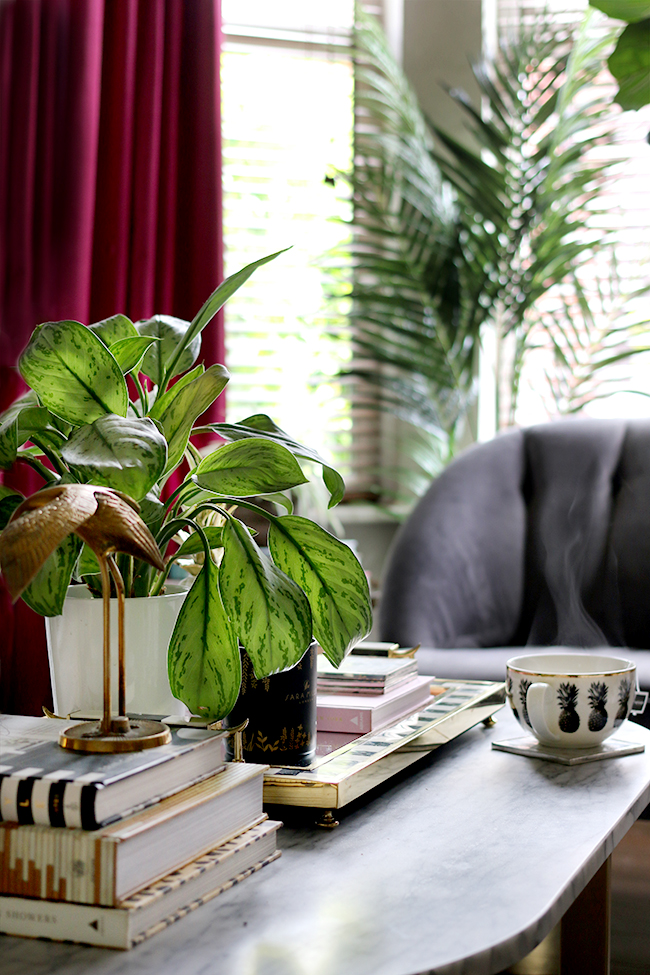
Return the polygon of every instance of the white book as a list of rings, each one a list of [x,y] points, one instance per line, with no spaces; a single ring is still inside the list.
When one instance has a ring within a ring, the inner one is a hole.
[[[127,949],[162,930],[279,857],[281,852],[276,849],[276,834],[281,822],[265,821],[140,891],[115,907],[102,907],[5,895],[0,898],[0,933],[12,935],[70,941],[102,947]]]
[[[254,825],[263,815],[263,775],[268,766],[245,763],[228,763],[221,772],[165,799],[135,815],[94,831],[37,825],[20,825],[14,822],[0,823],[0,893],[51,900],[72,901],[113,906],[141,888]]]

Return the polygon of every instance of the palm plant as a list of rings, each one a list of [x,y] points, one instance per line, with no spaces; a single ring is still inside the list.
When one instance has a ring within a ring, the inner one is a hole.
[[[427,122],[373,19],[359,11],[357,28],[358,74],[357,111],[364,123],[358,126],[352,187],[354,204],[353,274],[351,323],[356,359],[348,373],[370,385],[377,408],[389,410],[439,438],[442,430],[452,453],[456,431],[471,401],[482,331],[488,323],[509,339],[510,362],[501,346],[499,388],[511,388],[509,410],[499,407],[500,418],[512,420],[516,406],[517,382],[532,325],[531,309],[559,281],[577,286],[575,272],[602,240],[602,233],[588,229],[612,160],[590,161],[590,152],[610,136],[610,106],[593,83],[603,64],[610,38],[594,28],[594,14],[587,16],[575,36],[540,19],[531,27],[521,27],[518,37],[504,42],[495,61],[474,68],[486,110],[478,112],[462,92],[448,92],[464,111],[470,141],[462,142]]]
[[[641,312],[642,301],[650,290],[650,286],[641,287],[634,292],[626,291],[619,271],[614,248],[609,259],[609,275],[601,280],[598,276],[590,285],[588,301],[581,283],[575,282],[568,294],[558,294],[555,301],[542,308],[534,309],[530,319],[532,327],[527,336],[525,353],[534,349],[546,354],[548,363],[544,371],[549,398],[547,409],[548,415],[568,415],[577,413],[596,401],[624,392],[649,395],[628,387],[630,377],[625,367],[633,357],[650,349],[641,339],[647,334],[648,320]]]

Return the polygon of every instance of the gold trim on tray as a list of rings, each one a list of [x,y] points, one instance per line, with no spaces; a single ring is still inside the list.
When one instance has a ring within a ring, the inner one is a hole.
[[[432,751],[483,721],[487,720],[505,704],[505,683],[478,681],[436,680],[432,678],[432,701],[424,708],[395,723],[347,742],[329,754],[320,756],[308,767],[271,767],[264,775],[264,803],[326,809],[338,809]]]

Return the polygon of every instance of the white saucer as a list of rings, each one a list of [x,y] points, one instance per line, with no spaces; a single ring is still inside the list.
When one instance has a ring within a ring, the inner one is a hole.
[[[531,758],[536,758],[567,765],[575,765],[619,757],[643,752],[645,747],[643,744],[609,738],[597,746],[583,749],[559,748],[542,744],[531,735],[518,738],[491,743],[494,750],[504,751]]]

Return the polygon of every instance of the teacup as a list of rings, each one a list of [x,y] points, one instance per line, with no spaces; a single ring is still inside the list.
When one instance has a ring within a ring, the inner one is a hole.
[[[542,744],[563,748],[587,748],[597,746],[614,732],[627,718],[634,701],[636,690],[636,665],[627,659],[607,655],[584,653],[536,653],[513,657],[507,662],[506,685],[507,698],[516,718],[525,730],[532,733]]]

